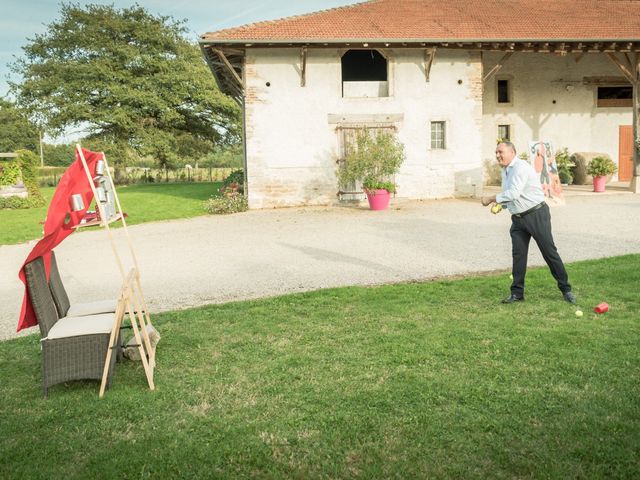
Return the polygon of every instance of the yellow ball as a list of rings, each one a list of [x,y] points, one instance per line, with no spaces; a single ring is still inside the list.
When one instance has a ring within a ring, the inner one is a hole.
[[[583,316],[583,312],[581,310],[577,310],[575,313],[576,318],[577,317],[581,317]]]
[[[494,214],[499,214],[502,209],[502,205],[500,204],[496,204],[491,207],[491,212]]]
[[[509,276],[510,280],[513,280],[513,276],[511,273]]]

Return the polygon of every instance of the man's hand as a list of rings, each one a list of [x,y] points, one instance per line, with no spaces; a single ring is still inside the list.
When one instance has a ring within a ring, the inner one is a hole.
[[[481,201],[483,206],[488,206],[494,203],[496,203],[496,195],[491,196],[483,197],[482,196]]]

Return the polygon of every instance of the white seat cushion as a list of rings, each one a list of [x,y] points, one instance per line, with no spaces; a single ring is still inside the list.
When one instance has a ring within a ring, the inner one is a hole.
[[[58,320],[53,327],[49,330],[47,340],[65,338],[84,335],[95,334],[105,334],[111,332],[115,319],[115,313],[106,313],[102,314],[74,317],[65,317]]]
[[[108,300],[103,300],[92,302],[72,304],[67,312],[66,317],[75,317],[107,313],[114,313],[116,310],[117,301],[113,298]]]

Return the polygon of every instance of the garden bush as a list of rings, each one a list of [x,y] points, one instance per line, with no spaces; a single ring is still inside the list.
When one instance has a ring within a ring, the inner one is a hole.
[[[247,199],[244,195],[244,172],[241,170],[237,170],[230,173],[225,179],[219,190],[221,196],[214,196],[205,202],[204,208],[208,213],[215,214],[225,214],[242,212],[248,210],[248,203]]]
[[[248,211],[248,202],[246,198],[242,193],[234,192],[218,197],[212,197],[206,201],[204,207],[207,212],[211,214],[228,214]]]
[[[16,160],[9,160],[0,162],[0,187],[6,186],[10,186],[16,184],[20,178],[20,168]]]
[[[28,193],[28,198],[10,197],[0,199],[0,208],[7,209],[20,209],[38,207],[45,205],[45,200],[40,191],[38,185],[37,171],[40,161],[39,157],[33,152],[26,150],[17,150],[18,156],[16,162],[18,168],[24,184]],[[11,169],[11,175],[15,175],[15,169]]]
[[[233,192],[244,193],[244,174],[243,170],[234,170],[223,180],[223,184],[220,190],[222,194],[232,193]]]
[[[572,169],[575,167],[575,163],[572,161],[567,148],[564,148],[557,151],[555,158],[558,170],[559,177],[562,184],[571,184],[573,181]]]

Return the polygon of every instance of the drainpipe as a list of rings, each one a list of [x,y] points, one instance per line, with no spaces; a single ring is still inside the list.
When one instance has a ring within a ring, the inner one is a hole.
[[[633,175],[630,186],[631,191],[637,194],[640,193],[640,90],[640,55],[636,51],[635,56],[635,80],[632,84],[633,93],[632,97],[633,109],[633,126],[632,130],[633,140]]]
[[[243,94],[242,99],[242,132],[243,154],[244,183],[244,193],[246,198],[248,199],[249,190],[248,189],[248,171],[247,150],[246,127],[246,114],[245,97]]]

